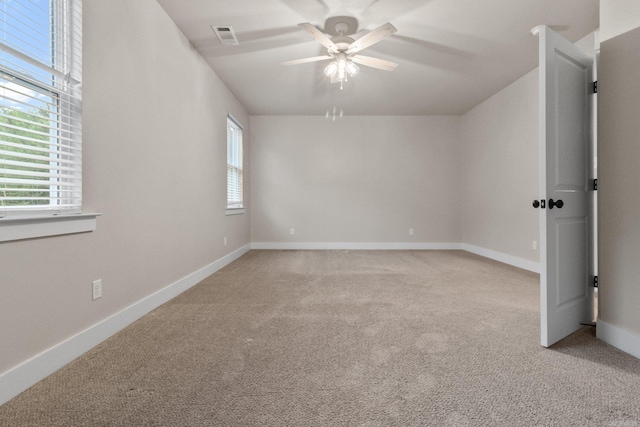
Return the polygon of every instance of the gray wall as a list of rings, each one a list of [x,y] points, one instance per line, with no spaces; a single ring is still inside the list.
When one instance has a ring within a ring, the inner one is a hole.
[[[538,69],[535,69],[489,99],[468,112],[462,118],[462,138],[464,146],[463,167],[459,169],[464,176],[462,198],[464,202],[464,243],[539,263],[539,249],[533,249],[533,241],[539,241],[539,211],[532,208],[532,201],[539,198],[538,115]]]
[[[640,28],[628,31],[626,26],[621,32],[607,31],[613,37],[601,43],[599,78],[599,157],[598,161],[599,177],[599,265],[600,299],[599,319],[626,331],[636,334],[636,347],[640,336],[640,208],[640,194],[637,190],[640,180],[640,116],[638,104],[640,97],[640,87],[637,81],[637,71],[640,66],[638,51],[640,44]],[[640,15],[636,15],[636,28],[640,23]]]
[[[461,242],[460,164],[461,148],[458,138],[459,118],[450,116],[426,117],[388,116],[348,116],[334,120],[318,116],[252,116],[251,179],[253,189],[251,223],[252,242],[294,243],[299,242]],[[409,235],[409,228],[414,228],[414,236]],[[290,228],[295,228],[295,236],[290,234]]]
[[[5,243],[0,244],[0,313],[1,373],[222,257],[249,242],[249,214],[225,217],[226,197],[226,116],[229,111],[249,129],[249,116],[154,0],[84,0],[84,203],[86,212],[100,212],[96,232]],[[91,302],[91,280],[103,279],[103,298]],[[229,238],[229,246],[223,246],[223,237]]]

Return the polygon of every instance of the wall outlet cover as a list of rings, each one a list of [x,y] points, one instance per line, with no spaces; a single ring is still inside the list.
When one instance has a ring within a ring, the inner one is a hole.
[[[99,279],[92,282],[92,300],[95,300],[102,297],[102,281],[103,280]]]

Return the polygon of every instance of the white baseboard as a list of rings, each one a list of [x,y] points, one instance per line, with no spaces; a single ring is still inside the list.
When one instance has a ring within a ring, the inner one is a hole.
[[[370,242],[365,243],[359,242],[253,242],[250,249],[261,250],[463,250],[513,266],[537,273],[540,273],[540,266],[538,262],[528,260],[499,252],[468,244],[445,242],[380,242],[382,243]]]
[[[635,357],[640,359],[640,335],[598,319],[596,325],[596,337],[601,340]]]
[[[137,302],[119,312],[31,358],[8,371],[0,375],[0,406],[64,366],[154,309],[170,300],[243,255],[251,249],[248,244]]]
[[[462,244],[458,243],[438,242],[421,242],[417,243],[409,242],[253,242],[250,249],[261,250],[458,250],[462,249]]]
[[[540,273],[540,263],[492,250],[468,244],[462,244],[462,249],[468,252],[488,258],[513,266],[536,273]]]

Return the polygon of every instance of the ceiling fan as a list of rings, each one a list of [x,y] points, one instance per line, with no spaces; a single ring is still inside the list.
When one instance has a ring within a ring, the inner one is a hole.
[[[331,18],[326,22],[334,24],[335,36],[330,38],[310,23],[297,24],[307,31],[320,43],[327,48],[327,55],[318,56],[283,62],[283,65],[293,65],[328,60],[332,60],[324,69],[324,74],[331,78],[331,83],[340,82],[342,87],[342,83],[347,81],[349,77],[355,76],[359,71],[358,64],[386,71],[391,71],[396,68],[398,64],[385,60],[362,55],[356,55],[356,53],[379,42],[397,31],[393,25],[388,22],[360,37],[354,33],[358,22],[354,18],[346,17]]]

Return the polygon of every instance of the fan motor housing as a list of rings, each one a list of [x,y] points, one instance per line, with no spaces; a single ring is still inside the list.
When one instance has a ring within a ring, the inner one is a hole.
[[[355,40],[350,37],[344,36],[334,36],[336,37],[332,38],[333,43],[337,46],[339,50],[346,50],[354,41]]]

